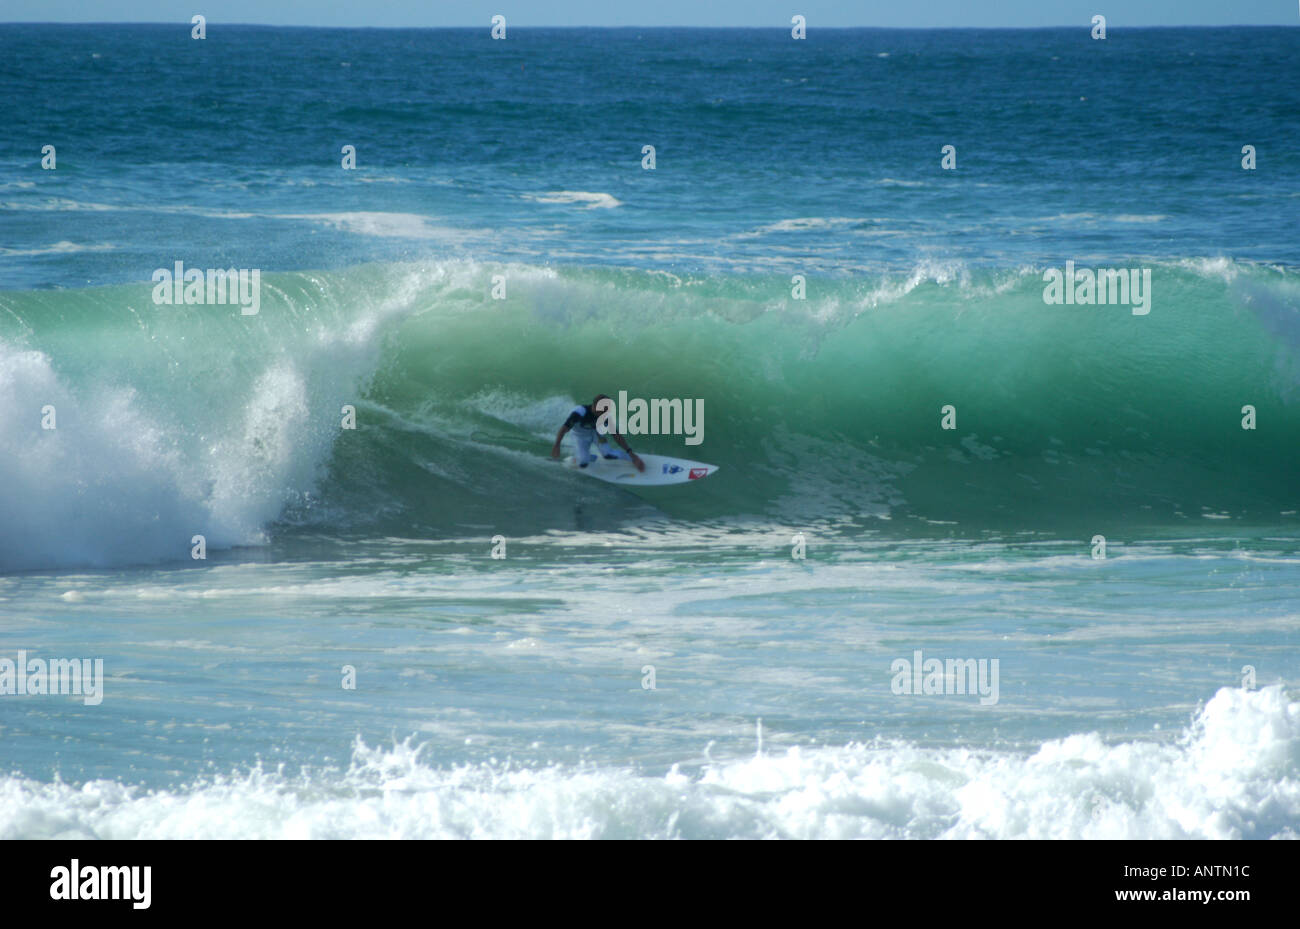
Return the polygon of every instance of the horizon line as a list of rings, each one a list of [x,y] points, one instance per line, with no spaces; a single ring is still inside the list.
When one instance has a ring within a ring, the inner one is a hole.
[[[1084,23],[1029,26],[874,26],[809,26],[809,30],[824,31],[877,30],[882,31],[1035,31],[1065,29],[1090,30],[1092,23]],[[468,30],[491,29],[491,22],[469,25],[318,25],[302,23],[271,23],[215,21],[208,19],[205,24],[225,27],[334,29],[411,30]],[[568,29],[647,30],[687,29],[716,31],[757,30],[789,31],[789,25],[745,25],[717,26],[680,24],[672,25],[604,25],[510,24],[509,29]],[[0,26],[142,26],[191,27],[191,20],[157,21],[96,20],[92,21],[58,21],[0,20]],[[1107,30],[1166,29],[1257,29],[1300,28],[1300,23],[1172,24],[1128,24],[1115,26],[1107,22]]]

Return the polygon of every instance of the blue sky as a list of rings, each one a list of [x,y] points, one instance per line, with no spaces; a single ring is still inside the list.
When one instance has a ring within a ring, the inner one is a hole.
[[[1032,27],[1088,24],[1094,14],[1106,14],[1108,26],[1272,24],[1300,25],[1300,0],[1017,0],[711,0],[361,0],[121,0],[0,0],[0,21],[75,22],[185,22],[195,13],[203,13],[211,25],[224,22],[287,25],[408,27],[487,26],[493,14],[505,14],[508,25],[592,26],[767,26],[786,28],[795,12],[806,16],[809,28],[861,26],[906,27]]]

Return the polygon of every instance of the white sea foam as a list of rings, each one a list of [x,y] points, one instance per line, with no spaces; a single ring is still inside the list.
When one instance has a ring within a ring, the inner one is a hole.
[[[41,352],[21,350],[0,342],[0,512],[4,512],[5,531],[0,534],[0,568],[15,569],[65,563],[96,563],[108,559],[115,548],[132,547],[142,560],[185,551],[188,539],[183,527],[202,527],[200,489],[184,479],[162,430],[138,409],[132,388],[102,385],[83,395],[61,380],[50,358]],[[54,429],[41,428],[45,407],[53,407]],[[235,541],[216,529],[213,543]]]
[[[55,197],[48,197],[41,199],[36,199],[12,201],[0,201],[0,210],[9,211],[57,212],[107,212],[118,211],[125,208],[107,204],[78,201],[67,198]]]
[[[1224,257],[1218,257],[1210,258],[1182,258],[1177,262],[1178,266],[1206,278],[1214,278],[1227,282],[1234,281],[1241,271],[1241,266],[1231,259]]]
[[[119,205],[79,201],[63,198],[46,198],[42,200],[0,202],[0,209],[48,212],[144,212],[231,220],[248,219],[263,219],[305,221],[357,235],[385,238],[436,239],[458,238],[477,233],[473,230],[459,230],[433,224],[428,217],[417,214],[395,212],[365,211],[330,213],[255,213],[190,206],[157,204],[145,205]],[[49,250],[0,250],[0,254],[30,255],[43,254]],[[97,247],[66,248],[72,243],[59,243],[49,248],[59,251],[89,250]]]
[[[782,220],[761,226],[749,233],[744,233],[741,237],[757,236],[775,233],[784,233],[808,231],[825,231],[848,225],[854,225],[873,222],[870,218],[836,217],[800,217]]]
[[[589,209],[620,207],[623,203],[607,193],[597,192],[560,190],[537,194],[529,194],[523,195],[525,199],[540,203],[557,204],[579,204],[584,205]]]
[[[1224,688],[1213,697],[1176,742],[1132,741],[1110,745],[1094,733],[1048,741],[1032,752],[924,748],[908,744],[863,744],[837,748],[797,748],[653,776],[613,767],[535,767],[498,763],[444,767],[407,741],[382,750],[357,742],[347,771],[313,771],[294,776],[263,770],[201,780],[180,788],[150,791],[103,779],[77,785],[10,776],[0,781],[0,838],[697,838],[758,837],[822,838],[1206,838],[1225,839],[1300,838],[1300,708],[1277,685],[1254,691]]]
[[[386,238],[437,239],[453,237],[458,234],[455,230],[431,224],[427,217],[416,214],[367,211],[354,212],[307,214],[276,214],[270,218],[309,221],[342,231],[359,235]]]
[[[1048,217],[1040,217],[1029,220],[1029,222],[1040,223],[1079,222],[1088,225],[1094,225],[1099,222],[1108,222],[1132,224],[1144,224],[1161,222],[1167,220],[1168,216],[1164,214],[1129,214],[1101,215],[1089,212],[1063,213]]]
[[[81,244],[63,240],[45,247],[28,249],[17,249],[0,247],[0,255],[15,257],[25,257],[50,254],[68,254],[90,252],[109,251],[115,249],[115,245],[105,243],[99,244]]]
[[[905,279],[884,277],[857,303],[858,309],[867,309],[901,300],[922,284],[956,285],[961,290],[969,290],[971,283],[970,271],[965,263],[958,260],[938,260],[926,259],[917,264]]]
[[[203,535],[210,549],[261,542],[264,528],[291,501],[310,491],[338,433],[336,419],[343,402],[356,402],[356,385],[373,370],[382,347],[376,332],[387,318],[413,311],[418,293],[442,280],[443,267],[431,270],[408,269],[377,295],[365,294],[343,323],[298,332],[279,329],[281,339],[294,339],[291,352],[267,342],[263,358],[243,357],[237,375],[229,357],[216,361],[216,345],[188,359],[194,365],[214,364],[228,375],[206,374],[183,383],[161,382],[128,366],[107,375],[63,359],[64,368],[46,353],[0,341],[0,508],[5,524],[0,536],[0,571],[83,564],[104,565],[188,558],[193,535]],[[291,319],[297,300],[308,304],[327,296],[301,277],[293,282],[309,289],[291,296],[268,284],[282,315]],[[53,407],[54,428],[47,428],[46,407]],[[166,333],[166,320],[152,323]]]
[[[134,386],[106,383],[75,387],[62,380],[48,355],[0,344],[0,512],[5,513],[5,531],[0,534],[0,569],[15,570],[56,565],[125,563],[187,558],[193,534],[201,534],[212,548],[260,541],[262,526],[280,511],[288,488],[308,488],[315,465],[329,444],[311,441],[303,382],[293,367],[273,366],[258,380],[241,414],[239,431],[200,456],[185,453],[162,421],[149,414]],[[52,406],[55,429],[42,428],[43,411]]]

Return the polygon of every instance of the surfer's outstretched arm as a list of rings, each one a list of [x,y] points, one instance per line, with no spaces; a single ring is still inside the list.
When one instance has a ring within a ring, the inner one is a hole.
[[[561,451],[561,443],[564,437],[570,430],[570,425],[567,423],[562,425],[557,434],[555,442],[551,451],[551,458],[559,458]]]
[[[633,452],[628,444],[621,434],[614,432],[608,434],[627,452],[638,471],[644,471],[645,467],[644,462]]]

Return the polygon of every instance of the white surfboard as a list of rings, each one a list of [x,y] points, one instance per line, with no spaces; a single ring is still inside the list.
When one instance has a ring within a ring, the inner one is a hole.
[[[585,468],[578,468],[576,460],[572,455],[564,460],[567,467],[607,482],[635,486],[656,486],[686,483],[702,479],[718,471],[720,466],[687,460],[649,454],[638,455],[645,465],[645,471],[638,471],[631,461],[624,459],[607,459],[599,456]]]

